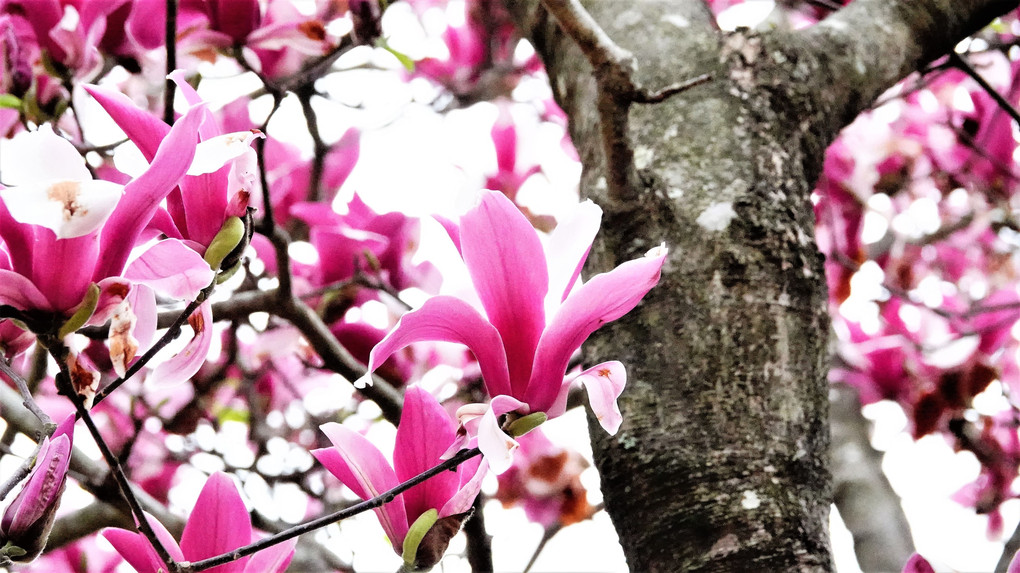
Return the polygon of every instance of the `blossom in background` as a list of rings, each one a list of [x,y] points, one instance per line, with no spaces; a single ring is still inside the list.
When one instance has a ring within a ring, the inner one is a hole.
[[[497,418],[512,411],[520,415],[541,412],[551,418],[562,414],[571,382],[583,384],[588,392],[590,404],[602,427],[614,434],[623,420],[615,402],[626,382],[623,364],[611,360],[588,369],[569,382],[563,381],[571,357],[595,329],[628,313],[658,281],[667,252],[662,246],[651,250],[645,257],[629,261],[574,288],[601,220],[601,209],[589,201],[581,204],[574,219],[558,226],[549,239],[548,249],[543,248],[539,235],[519,210],[502,193],[487,191],[478,205],[463,216],[458,224],[442,221],[466,264],[485,316],[465,300],[449,296],[432,297],[420,308],[405,314],[397,325],[370,354],[369,373],[399,349],[418,341],[444,341],[465,344],[475,355],[492,402],[489,407],[465,406],[460,416],[469,436],[477,435],[479,445],[496,474],[509,468],[516,442],[502,431]],[[368,374],[358,384],[371,382]]]
[[[197,561],[223,554],[249,544],[253,541],[250,516],[231,478],[224,473],[215,473],[208,478],[189,516],[179,545],[160,522],[147,514],[147,519],[160,541],[175,561]],[[155,573],[167,569],[146,537],[141,533],[108,527],[102,534],[125,560],[140,573]],[[292,558],[297,540],[291,539],[253,554],[207,570],[214,573],[238,572],[249,573],[283,573]]]
[[[448,414],[432,395],[417,385],[406,390],[401,420],[397,428],[392,467],[378,448],[362,435],[338,423],[324,424],[321,428],[333,444],[332,448],[317,449],[311,452],[321,464],[362,499],[370,499],[441,463],[441,456],[455,441],[454,425]],[[374,510],[396,553],[416,570],[431,568],[441,558],[450,540],[459,530],[479,491],[486,467],[476,458],[459,465],[456,471],[442,472],[398,495],[391,501]]]
[[[497,476],[499,487],[494,497],[506,507],[522,505],[528,519],[547,528],[556,525],[565,526],[590,518],[592,508],[587,499],[587,493],[580,480],[580,475],[590,464],[576,451],[566,449],[551,442],[540,429],[536,429],[518,438],[520,447],[509,470]]]
[[[21,490],[6,509],[0,522],[0,555],[4,555],[15,561],[25,562],[34,560],[45,547],[65,485],[73,443],[73,430],[75,418],[72,414],[59,425],[53,435],[43,439],[33,468]]]

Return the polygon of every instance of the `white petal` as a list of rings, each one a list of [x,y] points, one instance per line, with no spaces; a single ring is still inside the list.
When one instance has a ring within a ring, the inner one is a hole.
[[[509,469],[513,462],[513,454],[519,446],[518,442],[503,432],[498,423],[495,413],[490,407],[482,417],[478,430],[478,446],[493,472],[498,475]]]
[[[194,159],[186,174],[192,176],[213,173],[232,160],[241,156],[249,150],[251,142],[258,137],[264,137],[263,133],[256,131],[241,131],[217,136],[201,142],[197,145]]]
[[[113,211],[123,193],[123,186],[106,181],[80,180],[53,180],[43,184],[34,184],[0,190],[0,194],[14,219],[21,223],[39,225],[53,230],[57,237],[64,239],[88,235],[101,227]]]
[[[42,183],[57,180],[83,181],[92,179],[83,158],[71,143],[53,132],[52,128],[47,124],[36,131],[20,133],[4,146],[4,154],[0,178],[6,186],[16,186]]]

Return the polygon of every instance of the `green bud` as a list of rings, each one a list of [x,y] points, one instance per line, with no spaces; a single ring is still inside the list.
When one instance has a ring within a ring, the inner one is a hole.
[[[438,519],[438,510],[432,508],[425,512],[410,526],[403,542],[403,551],[402,555],[406,568],[413,571],[417,558],[418,549],[422,540]]]
[[[69,334],[75,332],[85,324],[97,308],[100,294],[100,289],[97,284],[91,283],[88,288],[85,296],[78,308],[74,313],[61,327],[58,332],[58,338],[62,339]]]
[[[218,272],[222,262],[234,249],[242,240],[246,236],[246,231],[244,223],[240,217],[234,216],[225,220],[223,225],[209,245],[204,256],[204,260],[209,264],[211,269]]]
[[[536,428],[546,421],[549,417],[543,412],[535,412],[517,419],[510,423],[507,429],[510,436],[515,437],[519,437],[524,435]]]

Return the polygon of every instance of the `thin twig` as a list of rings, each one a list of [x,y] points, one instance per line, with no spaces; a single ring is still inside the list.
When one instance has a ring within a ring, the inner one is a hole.
[[[166,10],[165,34],[166,72],[167,78],[165,82],[163,120],[167,125],[174,125],[174,102],[176,90],[176,85],[168,76],[177,68],[176,44],[177,0],[165,0]]]
[[[280,533],[226,553],[186,565],[181,568],[182,572],[197,572],[228,563],[298,536],[375,508],[392,501],[397,495],[440,473],[455,468],[462,463],[480,454],[478,447],[468,450],[462,450],[451,458],[377,496],[336,512],[294,527]]]
[[[543,535],[540,541],[528,563],[522,573],[528,573],[547,544],[555,535],[565,527],[561,522],[557,522],[545,528]],[[600,504],[591,507],[585,519],[590,519],[596,514],[604,509],[604,504]]]
[[[120,463],[109,447],[84,404],[82,398],[73,387],[68,368],[63,358],[68,351],[59,340],[53,340],[47,345],[60,369],[56,379],[58,389],[66,393],[74,406],[78,417],[82,419],[100,450],[121,491],[123,497],[130,508],[139,530],[151,544],[159,557],[172,573],[176,573],[179,569],[178,565],[157,537],[132,489]]]
[[[56,426],[50,417],[38,406],[33,397],[27,381],[17,372],[14,370],[6,359],[0,357],[0,371],[13,381],[23,400],[23,405],[37,417],[43,425],[47,433],[52,433]]]
[[[1011,104],[980,75],[974,67],[953,51],[949,56],[949,63],[964,72],[971,78],[995,101],[997,105],[1015,121],[1020,123],[1020,112]]]

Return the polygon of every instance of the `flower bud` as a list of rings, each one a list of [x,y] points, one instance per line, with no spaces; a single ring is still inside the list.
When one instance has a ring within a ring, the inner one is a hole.
[[[0,555],[18,562],[28,562],[34,560],[45,547],[65,485],[72,447],[73,426],[75,419],[72,414],[58,428],[52,436],[44,439],[33,468],[21,490],[5,511],[0,522]]]

